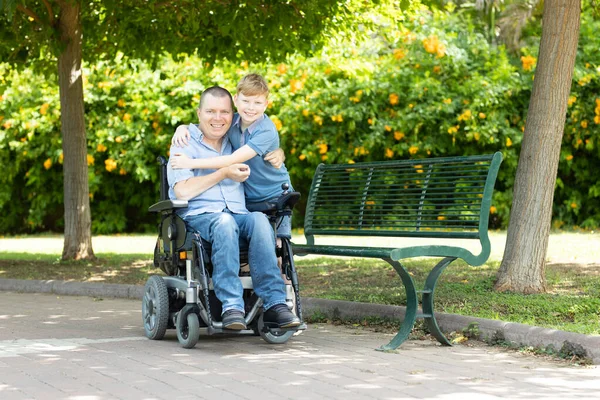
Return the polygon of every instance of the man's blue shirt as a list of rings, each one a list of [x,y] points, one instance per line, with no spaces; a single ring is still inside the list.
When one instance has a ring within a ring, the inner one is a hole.
[[[194,198],[188,201],[188,207],[177,212],[183,218],[198,214],[219,212],[227,208],[233,213],[244,214],[248,213],[245,205],[243,185],[230,179],[225,179]],[[196,125],[190,124],[188,128],[191,138],[189,145],[182,148],[171,146],[170,155],[182,153],[191,158],[206,158],[232,154],[232,148],[230,141],[225,136],[219,152],[203,142],[203,135]],[[169,186],[169,199],[177,199],[174,190],[175,184],[193,177],[209,175],[217,170],[213,169],[173,169],[169,161],[167,169],[167,174]]]
[[[249,145],[258,155],[245,162],[250,168],[251,174],[249,179],[244,182],[246,196],[246,200],[250,203],[265,201],[279,196],[282,192],[281,185],[285,183],[289,184],[291,190],[291,184],[289,174],[284,164],[278,169],[274,167],[268,162],[263,160],[264,155],[279,148],[279,138],[277,130],[274,124],[265,114],[260,118],[249,126],[243,133],[241,129],[241,117],[236,113],[233,118],[233,122],[228,132],[229,139],[235,151],[245,144]]]

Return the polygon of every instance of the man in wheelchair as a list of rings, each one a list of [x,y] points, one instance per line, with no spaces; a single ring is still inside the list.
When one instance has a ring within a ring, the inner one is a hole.
[[[169,164],[167,168],[169,198],[178,215],[171,219],[182,218],[185,223],[184,230],[196,232],[198,236],[191,253],[193,260],[186,273],[188,286],[185,293],[186,303],[181,308],[181,283],[168,280],[166,286],[176,290],[168,291],[169,305],[168,318],[174,315],[179,340],[186,347],[193,347],[198,339],[198,316],[210,324],[208,333],[244,332],[257,314],[256,306],[247,314],[247,288],[240,279],[240,243],[247,248],[247,260],[250,266],[251,288],[260,301],[264,310],[260,316],[259,334],[268,333],[287,339],[290,335],[283,334],[306,328],[286,303],[286,288],[277,260],[275,240],[272,223],[263,212],[248,212],[245,206],[243,182],[250,176],[251,171],[246,164],[236,164],[216,170],[200,169],[173,169]],[[192,141],[184,150],[189,158],[208,158],[232,153],[231,145],[226,135],[232,121],[233,105],[231,94],[225,89],[220,87],[211,87],[203,92],[198,110],[199,129],[191,126]],[[147,336],[153,339],[161,339],[169,321],[163,322],[165,311],[158,312],[158,308],[166,308],[157,292],[164,291],[156,276],[150,278],[146,288],[143,305],[143,316]],[[214,294],[221,304],[221,315],[213,318],[209,315],[213,308],[207,293],[211,283]],[[208,242],[210,247],[210,261],[205,261],[212,266],[212,283],[203,259],[206,255],[202,243]],[[183,228],[175,223],[169,223],[167,236]],[[193,271],[200,275],[198,287],[194,285]],[[288,254],[287,264],[293,263],[289,245],[286,250]],[[294,289],[297,293],[297,278],[293,270]],[[170,252],[175,252],[175,241],[171,240]],[[187,203],[187,207],[177,208],[177,202]],[[163,208],[157,209],[155,204],[150,210],[165,212]],[[220,317],[221,323],[211,322]],[[284,343],[275,339],[271,343]]]

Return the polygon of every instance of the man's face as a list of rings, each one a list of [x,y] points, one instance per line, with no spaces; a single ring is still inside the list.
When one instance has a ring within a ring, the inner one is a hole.
[[[266,109],[268,103],[266,95],[246,96],[240,93],[234,97],[234,102],[237,108],[237,110],[244,124],[249,125],[262,116]]]
[[[209,94],[204,99],[200,109],[197,110],[199,121],[199,128],[207,139],[220,139],[226,134],[232,122],[233,112],[230,99],[226,96],[222,97],[216,97]]]

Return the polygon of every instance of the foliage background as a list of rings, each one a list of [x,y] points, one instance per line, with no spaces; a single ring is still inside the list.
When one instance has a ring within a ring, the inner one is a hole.
[[[306,195],[317,163],[345,163],[396,158],[416,158],[502,152],[505,159],[496,184],[491,219],[492,228],[507,227],[514,178],[534,73],[538,43],[534,35],[517,54],[510,54],[501,46],[490,46],[479,23],[464,12],[432,11],[420,7],[400,15],[389,12],[375,15],[378,27],[367,41],[357,42],[351,38],[335,37],[324,51],[310,58],[290,56],[285,63],[250,63],[240,60],[209,63],[197,55],[163,56],[157,66],[120,56],[86,66],[84,83],[93,232],[97,234],[152,230],[156,223],[155,217],[145,211],[158,198],[158,169],[155,157],[166,154],[175,126],[195,120],[195,111],[202,88],[217,84],[233,89],[239,78],[249,72],[263,73],[271,84],[271,103],[267,112],[278,125],[294,187]],[[18,72],[0,63],[0,161],[4,169],[0,177],[0,234],[63,230],[62,145],[57,81],[28,69]],[[597,228],[600,223],[600,185],[594,173],[600,163],[598,145],[600,133],[600,39],[595,35],[600,25],[584,12],[578,54],[562,149],[554,205],[554,227]],[[302,225],[302,204],[296,212],[295,227]]]

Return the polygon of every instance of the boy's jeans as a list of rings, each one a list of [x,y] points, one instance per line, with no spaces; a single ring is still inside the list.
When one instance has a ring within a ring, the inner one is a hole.
[[[233,309],[244,312],[244,302],[242,298],[243,288],[239,279],[240,260],[239,255],[239,241],[248,243],[248,253],[251,275],[255,292],[263,301],[265,311],[277,304],[285,304],[285,287],[277,261],[275,253],[275,244],[273,232],[267,218],[263,213],[257,212],[246,214],[234,214],[225,209],[223,212],[202,214],[191,216],[186,219],[187,225],[200,234],[203,239],[211,242],[212,246],[211,260],[213,265],[213,272],[212,277],[215,294],[222,304],[222,312]]]

